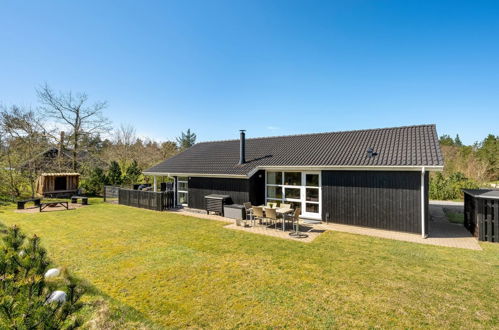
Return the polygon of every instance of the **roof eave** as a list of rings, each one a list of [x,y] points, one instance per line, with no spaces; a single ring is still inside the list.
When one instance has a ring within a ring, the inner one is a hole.
[[[378,166],[372,165],[374,166],[258,166],[254,168],[246,174],[234,174],[212,173],[179,172],[157,172],[148,170],[143,172],[144,175],[159,176],[179,176],[202,177],[238,178],[248,178],[252,176],[260,170],[276,170],[299,171],[303,171],[340,170],[372,171],[422,171],[423,169],[426,171],[443,171],[443,165],[432,165],[428,166],[424,165],[412,166]]]
[[[443,165],[421,165],[413,166],[415,165],[407,166],[385,166],[373,165],[369,166],[258,166],[248,173],[249,178],[259,170],[276,170],[301,171],[314,170],[312,171],[331,170],[339,170],[378,171],[419,171],[423,170],[430,171],[443,171]]]
[[[239,175],[235,174],[230,174],[208,173],[185,173],[173,172],[157,172],[146,171],[142,172],[144,175],[159,176],[167,176],[171,177],[175,176],[190,177],[206,177],[233,178],[241,178],[245,179],[249,177],[248,176],[244,174]]]

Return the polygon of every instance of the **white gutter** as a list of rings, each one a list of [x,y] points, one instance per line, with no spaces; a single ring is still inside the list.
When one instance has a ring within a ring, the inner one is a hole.
[[[427,238],[426,232],[425,219],[425,167],[422,167],[421,170],[421,210],[422,238]]]
[[[338,170],[343,170],[364,171],[368,170],[369,171],[420,171],[424,169],[431,171],[443,171],[443,166],[258,166],[248,173],[248,178],[255,174],[259,170],[278,170],[299,171],[303,171]]]
[[[226,174],[214,174],[192,173],[178,173],[156,172],[142,172],[143,175],[160,176],[166,176],[171,177],[175,176],[184,177],[205,177],[226,178],[239,178],[246,179],[249,177],[248,176],[244,174],[240,175]]]
[[[260,170],[306,171],[335,170],[374,171],[419,171],[423,170],[434,171],[442,171],[444,166],[257,166],[248,173],[239,175],[235,174],[217,174],[195,173],[178,173],[156,172],[143,172],[144,175],[171,176],[200,177],[231,178],[241,178],[246,179],[251,177]]]

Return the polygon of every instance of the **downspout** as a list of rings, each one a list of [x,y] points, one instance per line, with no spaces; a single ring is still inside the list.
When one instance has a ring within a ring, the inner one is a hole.
[[[176,208],[178,207],[177,196],[177,176],[173,176],[174,181],[173,185],[174,197],[174,207]]]
[[[422,238],[427,238],[426,232],[425,209],[425,167],[422,167],[421,174],[421,210]]]

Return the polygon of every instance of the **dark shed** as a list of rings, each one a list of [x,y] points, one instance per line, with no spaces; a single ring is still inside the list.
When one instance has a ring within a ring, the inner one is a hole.
[[[499,242],[499,190],[487,189],[479,189],[477,190],[463,190],[464,194],[465,209],[464,216],[464,226],[477,238],[482,241]]]

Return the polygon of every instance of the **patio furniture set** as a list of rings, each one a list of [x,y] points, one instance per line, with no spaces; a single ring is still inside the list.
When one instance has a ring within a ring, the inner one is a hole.
[[[300,220],[301,208],[293,209],[290,204],[281,203],[278,207],[277,203],[268,202],[267,205],[253,206],[248,202],[244,204],[245,216],[245,220],[236,220],[236,224],[240,225],[242,221],[249,221],[255,227],[257,224],[265,226],[265,228],[271,228],[273,225],[275,230],[281,222],[282,226],[282,231],[286,231],[286,223],[290,223],[294,231],[290,233],[290,236],[301,238],[309,237],[308,235],[300,232]],[[249,226],[245,222],[244,226]]]
[[[69,202],[65,200],[52,200],[44,202],[41,198],[32,198],[29,199],[17,201],[17,210],[21,210],[25,209],[25,204],[29,202],[33,202],[35,207],[39,208],[39,211],[42,212],[45,208],[50,207],[54,207],[61,206],[67,210],[69,210]],[[77,195],[71,197],[71,203],[76,204],[80,198],[82,205],[88,205],[88,197],[84,196],[75,196]]]

